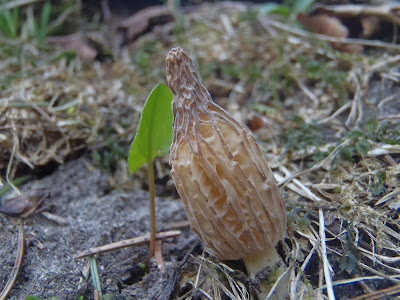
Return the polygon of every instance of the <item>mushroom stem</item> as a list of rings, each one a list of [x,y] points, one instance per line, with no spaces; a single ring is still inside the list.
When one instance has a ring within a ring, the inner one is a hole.
[[[261,252],[253,254],[243,258],[245,264],[248,272],[251,277],[255,276],[259,272],[263,270],[267,271],[265,282],[260,285],[261,292],[257,293],[259,300],[265,300],[270,292],[272,287],[276,281],[287,269],[286,265],[283,261],[281,257],[277,252],[275,248],[269,248]],[[273,293],[268,299],[275,300],[283,300],[289,298],[288,284],[289,280],[287,273],[282,279],[276,288]]]

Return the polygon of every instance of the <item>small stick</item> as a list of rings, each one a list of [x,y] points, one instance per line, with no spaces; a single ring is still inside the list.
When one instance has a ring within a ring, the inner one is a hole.
[[[72,257],[76,259],[107,252],[128,247],[142,245],[150,241],[150,235],[148,234],[143,236],[124,240],[117,242],[89,249],[82,252]],[[173,237],[179,236],[182,232],[178,230],[170,231],[162,232],[156,234],[156,239],[158,240]]]
[[[155,258],[157,265],[158,268],[160,269],[161,273],[165,273],[166,269],[165,270],[165,266],[162,255],[162,240],[157,240],[155,243]]]
[[[25,244],[24,235],[24,231],[22,225],[23,224],[19,224],[19,229],[17,250],[17,254],[15,262],[10,274],[10,277],[0,295],[0,300],[5,300],[8,294],[11,290],[15,282],[20,269],[22,264],[24,252]]]

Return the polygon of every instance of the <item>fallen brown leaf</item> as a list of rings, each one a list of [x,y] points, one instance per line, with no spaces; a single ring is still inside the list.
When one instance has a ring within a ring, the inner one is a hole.
[[[119,29],[126,30],[126,34],[125,37],[127,42],[135,40],[139,36],[149,30],[154,26],[158,24],[164,24],[169,22],[173,20],[173,16],[166,6],[151,6],[141,10],[124,20],[119,24]]]
[[[250,128],[252,132],[255,132],[260,129],[264,127],[265,125],[264,121],[261,117],[257,115],[253,115],[250,122]]]
[[[298,13],[297,20],[310,30],[314,31],[313,32],[326,35],[341,38],[348,37],[348,30],[337,17],[326,15],[328,14],[320,14],[316,15],[308,16],[302,13]]]
[[[326,14],[332,14],[339,17],[348,17],[371,16],[376,16],[383,20],[399,25],[400,25],[400,3],[397,1],[384,1],[383,3],[378,5],[358,4],[351,4],[331,5],[317,4],[313,7],[315,12],[320,12]]]
[[[381,29],[381,25],[379,17],[375,16],[366,16],[361,18],[360,20],[363,31],[362,34],[363,38],[368,38],[378,33]]]
[[[349,36],[349,31],[345,25],[336,17],[325,14],[321,14],[313,15],[309,16],[302,13],[297,14],[297,20],[310,30],[316,33],[334,37],[339,38],[345,38]],[[345,52],[353,53],[357,53],[361,52],[364,48],[360,45],[354,44],[348,44],[333,42],[331,44],[333,48]]]
[[[94,48],[90,46],[86,35],[81,33],[75,33],[70,35],[62,36],[50,36],[46,38],[46,42],[50,44],[57,44],[61,46],[65,50],[70,50],[76,52],[82,59],[90,61],[96,60],[95,59],[99,52]]]
[[[0,206],[0,212],[10,216],[17,217],[25,218],[32,214],[40,206],[44,199],[48,197],[49,193],[47,190],[41,189],[36,189],[11,199],[6,202]]]

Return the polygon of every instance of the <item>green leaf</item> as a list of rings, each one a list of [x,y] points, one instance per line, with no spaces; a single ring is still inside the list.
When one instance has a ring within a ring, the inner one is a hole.
[[[172,128],[173,116],[171,108],[171,102],[173,97],[172,93],[165,84],[160,83],[151,92],[144,106],[141,117],[137,133],[131,145],[128,160],[129,170],[133,173],[145,163],[150,161],[159,155],[168,153],[172,138]]]
[[[353,253],[349,252],[341,257],[339,261],[339,267],[341,271],[343,271],[347,269],[350,273],[351,272],[357,267],[357,263],[358,259],[357,258]]]
[[[355,143],[355,149],[361,154],[365,155],[370,149],[370,144],[365,139],[361,139]]]
[[[376,173],[376,175],[378,180],[371,184],[370,183],[370,188],[372,191],[372,195],[375,196],[384,195],[387,193],[386,188],[384,184],[386,179],[386,172],[381,170]]]
[[[354,147],[350,146],[346,146],[342,148],[339,153],[341,158],[348,161],[353,162]]]
[[[393,145],[400,145],[400,140],[398,140],[390,138],[382,138],[381,141],[388,144]]]
[[[379,183],[383,183],[386,179],[386,172],[381,170],[376,173],[378,180]]]
[[[365,127],[366,130],[369,135],[370,136],[374,136],[378,128],[379,124],[376,118],[372,118],[366,122]]]
[[[358,129],[355,129],[347,133],[347,136],[352,139],[356,140],[357,139],[366,137],[366,134],[362,131]]]
[[[341,186],[337,186],[333,189],[333,193],[338,194],[342,192],[342,187]]]

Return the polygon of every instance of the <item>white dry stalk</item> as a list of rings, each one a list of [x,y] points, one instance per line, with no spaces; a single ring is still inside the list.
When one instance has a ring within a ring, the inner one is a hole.
[[[400,195],[400,188],[399,188],[387,194],[375,203],[375,206],[380,205],[390,200],[395,199],[395,198],[399,193]]]
[[[295,76],[295,80],[299,87],[303,92],[313,103],[314,107],[316,107],[319,105],[320,101],[318,97],[312,92],[300,78],[296,77]]]
[[[366,276],[364,277],[359,277],[350,279],[338,280],[334,282],[333,281],[333,286],[341,285],[359,282],[361,281],[374,280],[383,280],[387,279],[380,276]],[[400,275],[391,275],[390,278],[395,279],[400,279]],[[324,285],[320,287],[319,290],[326,289],[326,285]]]
[[[347,120],[346,119],[345,125],[350,128],[352,128],[362,120],[362,116],[363,116],[362,112],[361,99],[361,86],[359,81],[355,73],[354,72],[350,72],[350,78],[352,78],[356,85],[356,92],[352,101],[352,105],[350,113]]]

